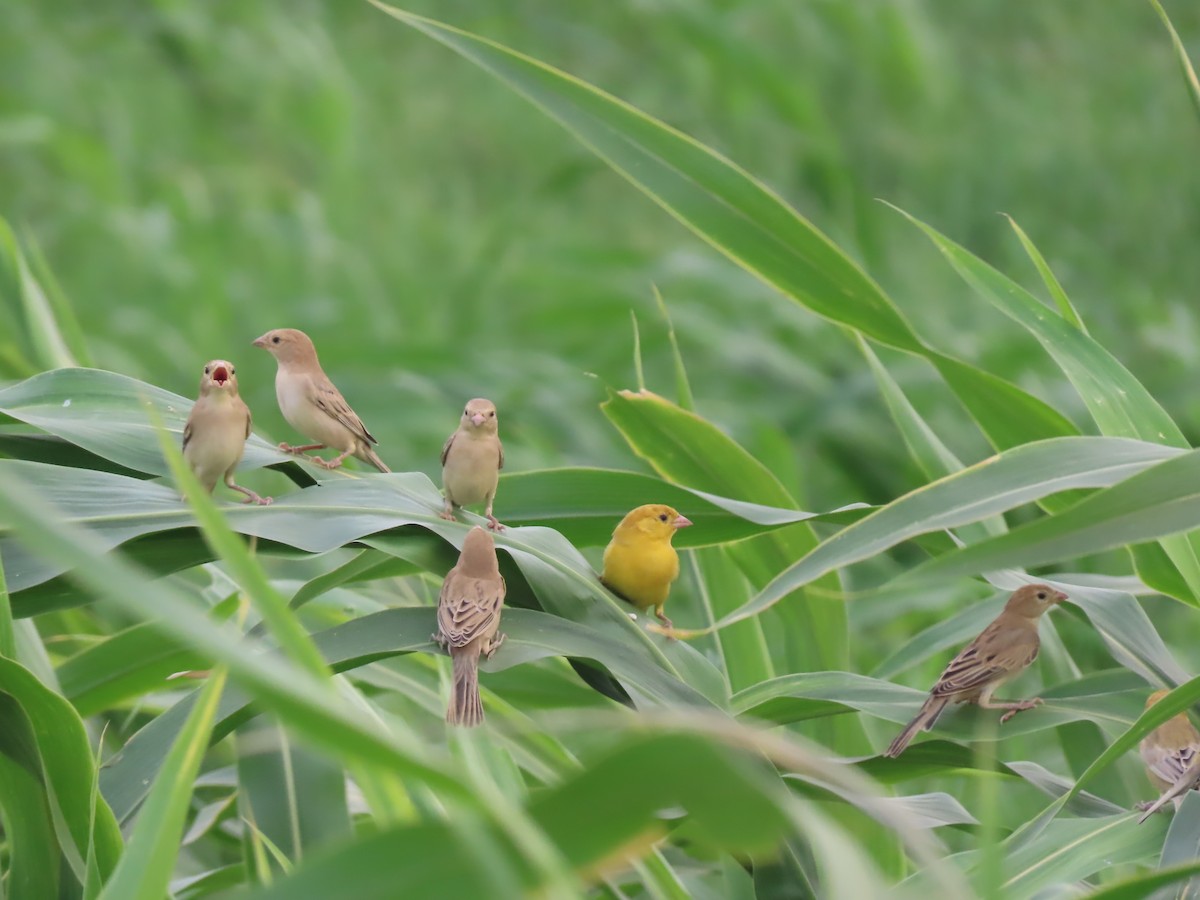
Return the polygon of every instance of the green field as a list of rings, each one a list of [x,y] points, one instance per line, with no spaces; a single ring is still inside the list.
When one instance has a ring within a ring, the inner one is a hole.
[[[1200,6],[1163,0],[1184,55],[1153,3],[971,0],[420,3],[399,20],[369,3],[15,0],[0,27],[0,216],[11,228],[0,252],[0,550],[10,598],[0,608],[0,899],[398,896],[839,897],[942,892],[1016,898],[1105,890],[1148,896],[1154,871],[1194,862],[1200,802],[1139,826],[1131,806],[1154,796],[1135,750],[1140,737],[1195,701],[1200,592],[1197,399],[1200,88],[1185,59],[1200,59]],[[465,735],[442,724],[450,666],[428,641],[439,587],[466,529],[437,520],[440,450],[469,397],[495,400],[507,459],[497,498],[510,639],[482,675],[488,726]],[[1073,601],[1043,621],[1040,661],[1000,694],[1048,701],[997,730],[994,713],[956,709],[897,762],[877,757],[946,664],[1029,574],[1063,587]],[[332,473],[282,459],[270,446],[299,440],[275,403],[273,360],[249,342],[274,327],[303,328],[396,474]],[[263,510],[177,497],[168,466],[205,361],[232,359],[258,434],[239,479],[278,500]],[[631,506],[663,501],[694,519],[668,609],[677,627],[707,633],[668,642],[590,577],[615,524]],[[1149,689],[1183,687],[1139,721]],[[133,379],[86,372],[39,373],[77,364]],[[204,682],[166,678],[185,670],[212,671]]]

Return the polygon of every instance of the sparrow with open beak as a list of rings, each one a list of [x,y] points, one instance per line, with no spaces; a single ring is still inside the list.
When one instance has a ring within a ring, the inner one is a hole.
[[[234,365],[226,360],[211,360],[204,368],[200,381],[199,396],[190,413],[184,428],[182,449],[185,461],[208,492],[212,492],[220,479],[231,489],[246,495],[245,501],[265,505],[272,502],[272,498],[264,497],[234,482],[233,474],[243,455],[245,443],[251,432],[251,413],[239,394]]]

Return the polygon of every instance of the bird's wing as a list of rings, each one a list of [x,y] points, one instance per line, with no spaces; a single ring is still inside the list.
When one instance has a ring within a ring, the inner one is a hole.
[[[505,592],[505,586],[503,577],[480,579],[462,575],[456,567],[447,576],[443,584],[438,606],[438,629],[452,647],[463,647],[487,632],[494,624],[499,615]]]
[[[188,418],[184,427],[181,451],[186,449],[194,433],[194,421],[196,417],[197,411],[200,405],[200,401],[197,401],[193,406]]]
[[[362,421],[348,404],[340,392],[327,377],[322,374],[312,379],[314,390],[313,401],[317,407],[351,431],[354,435],[365,442],[377,444],[376,438],[368,432]]]
[[[1029,665],[1037,657],[1039,645],[1036,629],[1005,627],[996,628],[993,624],[952,660],[931,691],[932,696],[941,697],[974,692],[1001,678],[1019,671]]]
[[[502,442],[497,437],[498,456],[499,454],[498,463],[498,468],[502,469],[504,465],[504,454]]]
[[[440,460],[442,465],[445,467],[451,447],[458,433],[457,429],[449,437],[442,448]]]
[[[248,406],[242,400],[242,406],[245,412],[245,433],[244,437],[248,440],[251,434],[252,428],[252,415]]]
[[[1197,759],[1200,748],[1195,743],[1182,747],[1168,748],[1148,743],[1139,750],[1147,769],[1164,782],[1174,785]]]

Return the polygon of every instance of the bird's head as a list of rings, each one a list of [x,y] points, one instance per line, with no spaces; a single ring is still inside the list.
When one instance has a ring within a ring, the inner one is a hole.
[[[1147,698],[1145,705],[1147,709],[1149,708],[1161,700],[1171,692],[1168,690],[1158,690],[1151,693]]]
[[[1039,617],[1056,604],[1066,599],[1068,595],[1044,584],[1032,584],[1023,586],[1013,593],[1006,604],[1005,610],[1027,618],[1034,619]]]
[[[643,534],[655,539],[670,541],[678,529],[692,525],[691,521],[669,506],[662,504],[649,504],[638,507],[627,514],[615,530],[614,535]]]
[[[491,401],[483,398],[475,398],[467,402],[462,415],[461,425],[464,429],[486,433],[495,434],[498,429],[498,423],[496,407]]]
[[[302,363],[316,360],[316,352],[312,341],[303,331],[290,328],[282,328],[269,331],[253,341],[252,345],[266,350],[274,356],[280,364]]]
[[[238,391],[235,368],[228,360],[218,360],[209,361],[204,368],[200,383],[200,394],[207,395],[216,392],[224,392],[236,396]]]
[[[499,569],[494,540],[490,532],[479,526],[475,526],[468,532],[463,544],[458,563],[459,570],[468,577],[482,578],[499,574]]]

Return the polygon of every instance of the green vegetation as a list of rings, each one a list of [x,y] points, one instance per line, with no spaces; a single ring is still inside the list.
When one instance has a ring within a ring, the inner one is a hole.
[[[965,2],[606,4],[426,4],[409,12],[365,4],[122,3],[14,3],[0,38],[0,257],[0,893],[6,900],[336,896],[867,897],[885,893],[1020,898],[1082,890],[1115,897],[1178,889],[1194,874],[1200,799],[1139,826],[1132,805],[1153,795],[1134,749],[1148,731],[1200,700],[1196,634],[1200,589],[1199,409],[1190,392],[1200,330],[1190,299],[1199,280],[1195,50],[1200,14],[1193,5]],[[508,641],[482,671],[487,727],[462,733],[442,724],[450,665],[430,641],[437,591],[466,529],[439,519],[438,451],[468,396],[497,401],[508,464],[497,497]],[[939,671],[1030,574],[1068,591],[1072,602],[1043,621],[1040,661],[1006,692],[1047,701],[1001,727],[987,711],[960,707],[896,761],[878,757]],[[376,435],[395,474],[320,471],[276,452],[275,441],[294,440],[273,401],[274,362],[249,341],[280,325],[311,332],[328,371]],[[687,641],[652,633],[594,579],[601,548],[624,511],[645,501],[671,503],[696,523],[677,537],[685,562],[667,609]],[[204,361],[231,357],[256,425],[239,478],[277,502],[250,508],[192,485],[175,450]],[[1144,714],[1147,692],[1179,688]]]

